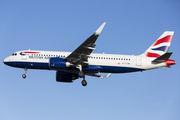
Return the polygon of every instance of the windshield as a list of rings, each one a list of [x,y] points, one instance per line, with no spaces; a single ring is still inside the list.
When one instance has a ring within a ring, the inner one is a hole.
[[[12,56],[16,56],[17,54],[18,53],[13,53]]]

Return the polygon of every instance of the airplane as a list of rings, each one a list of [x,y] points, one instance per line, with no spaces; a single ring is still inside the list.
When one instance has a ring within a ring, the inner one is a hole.
[[[102,78],[107,77],[110,77],[112,73],[124,73],[142,71],[158,68],[165,67],[169,67],[172,65],[176,64],[176,61],[169,59],[173,52],[168,52],[174,33],[173,31],[166,31],[146,50],[143,54],[135,56],[136,55],[131,55],[109,54],[104,54],[92,53],[93,50],[95,50],[95,43],[106,23],[105,21],[99,28],[76,49],[72,52],[47,51],[31,50],[26,50],[18,51],[14,53],[10,56],[4,59],[4,64],[10,66],[24,69],[24,73],[21,77],[26,78],[26,74],[28,69],[56,70],[56,82],[65,82],[69,83],[79,78],[83,78],[81,84],[86,87],[87,83],[85,79],[85,75]],[[102,75],[100,73],[107,73],[106,77]]]

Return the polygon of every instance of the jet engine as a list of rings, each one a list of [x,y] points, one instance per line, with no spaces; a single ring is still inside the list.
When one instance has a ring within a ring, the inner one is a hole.
[[[59,69],[64,69],[71,66],[72,64],[66,61],[66,59],[60,58],[50,58],[49,61],[49,68],[52,69],[56,70]]]
[[[72,80],[74,80],[78,78],[78,75],[77,74],[67,73],[59,71],[57,71],[56,74],[56,81],[59,82],[72,82]]]

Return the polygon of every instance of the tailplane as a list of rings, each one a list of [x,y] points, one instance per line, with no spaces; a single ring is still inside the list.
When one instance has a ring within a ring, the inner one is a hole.
[[[165,62],[169,59],[172,54],[172,52],[168,52],[166,53],[152,61],[152,62],[157,63]]]
[[[173,31],[165,31],[150,47],[141,55],[144,55],[148,57],[158,58],[159,57],[163,55],[167,52],[168,52],[168,50],[170,46],[174,33]]]
[[[164,63],[168,66],[166,67],[170,67],[170,65],[172,65],[176,64],[176,61],[174,60],[169,59],[172,54],[172,52],[168,52],[159,57],[153,60],[152,63],[156,64],[160,63]]]

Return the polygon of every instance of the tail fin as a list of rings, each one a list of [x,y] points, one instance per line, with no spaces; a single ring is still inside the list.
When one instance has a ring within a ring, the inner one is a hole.
[[[150,47],[142,54],[148,57],[152,57],[156,58],[159,57],[167,52],[170,46],[172,39],[172,38],[174,34],[174,32],[172,31],[165,31]]]

